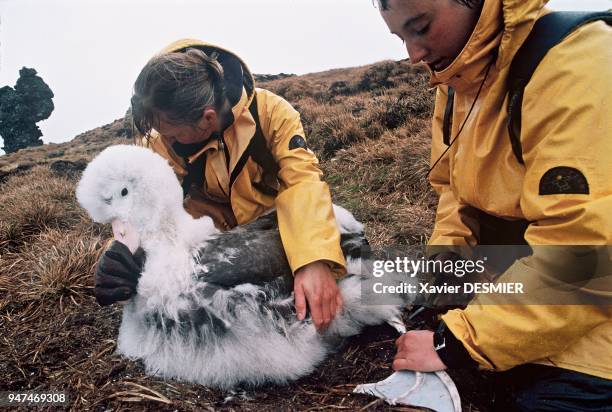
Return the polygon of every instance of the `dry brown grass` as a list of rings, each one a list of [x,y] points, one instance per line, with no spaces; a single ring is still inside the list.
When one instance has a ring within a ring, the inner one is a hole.
[[[109,228],[93,224],[75,202],[74,192],[79,165],[110,144],[127,143],[126,118],[78,136],[73,142],[24,150],[10,156],[0,157],[0,331],[0,390],[62,390],[70,393],[70,410],[327,410],[413,410],[408,408],[390,408],[371,397],[351,395],[351,391],[357,383],[377,381],[389,375],[389,367],[394,351],[394,334],[385,328],[372,329],[350,341],[310,376],[285,387],[266,387],[249,393],[249,399],[224,400],[226,394],[197,385],[162,380],[145,375],[141,365],[114,354],[121,313],[120,305],[102,308],[94,301],[92,283],[95,263],[110,234]],[[402,62],[384,62],[379,64],[350,69],[342,69],[270,81],[261,85],[283,95],[300,111],[310,146],[319,156],[336,203],[349,208],[365,225],[372,245],[385,246],[424,243],[431,229],[436,199],[426,182],[429,155],[430,121],[433,93],[427,89],[425,72]],[[489,401],[484,388],[474,391],[471,386],[478,378],[456,374],[455,378],[463,392],[465,409],[487,410]],[[57,160],[70,160],[76,164],[57,164]]]
[[[379,64],[350,69],[339,69],[326,72],[268,82],[263,86],[285,97],[300,111],[310,147],[319,156],[326,180],[330,185],[335,201],[352,211],[366,224],[368,237],[373,245],[384,246],[425,243],[432,226],[436,199],[426,180],[429,167],[430,126],[433,104],[433,91],[428,89],[426,72],[422,68],[410,66],[406,61],[396,62],[386,61]]]
[[[73,163],[81,170],[86,163],[96,154],[110,145],[120,143],[129,144],[131,140],[130,114],[129,110],[125,118],[120,119],[96,129],[80,134],[70,141],[57,144],[53,143],[35,147],[23,149],[9,155],[0,156],[0,184],[12,175],[26,172],[36,165],[50,165],[58,161],[69,162]]]
[[[286,79],[268,82],[265,86],[287,98],[300,111],[308,139],[308,144],[318,155],[336,202],[350,209],[367,225],[370,242],[379,246],[387,245],[424,243],[433,223],[435,197],[427,183],[430,143],[430,120],[432,112],[433,91],[428,90],[425,71],[403,62],[384,62],[375,65],[348,70],[344,69],[303,76],[304,80]]]
[[[51,171],[42,167],[38,167],[30,173],[14,177],[4,185],[0,199],[0,215],[2,219],[0,223],[0,251],[13,251],[17,250],[30,241],[32,237],[49,228],[67,227],[75,222],[73,214],[66,210],[70,204],[70,199],[73,194],[73,183],[60,179],[50,179]]]
[[[424,244],[432,226],[436,199],[426,182],[428,167],[429,146],[418,133],[400,136],[386,132],[375,144],[364,142],[343,150],[332,160],[323,164],[327,180],[331,186],[335,201],[353,211],[358,219],[366,223],[366,232],[371,244],[378,246],[387,246],[407,244]]]
[[[25,300],[38,301],[43,300],[47,301],[65,298],[78,297],[86,293],[93,287],[92,274],[99,255],[105,243],[99,235],[88,233],[55,229],[49,229],[37,236],[18,256],[11,264],[14,278],[21,284],[18,293]]]
[[[0,303],[0,311],[18,302],[22,305],[54,302],[69,298],[81,300],[83,295],[92,289],[92,269],[103,244],[103,239],[110,236],[108,228],[92,223],[86,214],[77,204],[74,193],[76,181],[56,174],[45,166],[37,166],[29,174],[13,176],[2,187],[0,198],[0,288],[5,294]]]
[[[22,247],[31,243],[33,238],[49,229],[66,229],[80,225],[87,227],[92,225],[86,214],[76,203],[74,199],[75,182],[53,173],[48,167],[38,166],[28,173],[15,176],[3,185],[0,195],[0,253],[20,251]]]

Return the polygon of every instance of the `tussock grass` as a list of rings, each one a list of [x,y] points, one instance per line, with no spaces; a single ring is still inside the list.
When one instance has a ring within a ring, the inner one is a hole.
[[[4,298],[0,300],[0,309],[15,305],[22,306],[29,302],[53,302],[58,299],[69,298],[80,300],[83,295],[91,295],[93,268],[103,245],[110,234],[110,229],[93,223],[77,203],[74,194],[76,181],[57,174],[45,166],[37,166],[27,174],[13,176],[3,184],[0,196],[0,289]]]
[[[93,286],[93,274],[96,262],[105,245],[105,241],[97,234],[51,229],[42,233],[20,253],[13,267],[13,273],[22,285],[18,293],[29,300],[52,299],[58,299],[62,296],[67,297],[78,297],[85,293],[90,293]]]
[[[352,210],[360,221],[366,222],[366,229],[369,240],[373,245],[384,246],[425,243],[432,226],[436,199],[426,180],[428,168],[429,146],[420,134],[404,134],[400,138],[388,132],[375,142],[362,142],[342,151],[332,160],[322,165],[336,202]]]
[[[28,173],[11,177],[2,186],[2,191],[0,195],[0,253],[19,250],[37,235],[49,229],[67,229],[77,226],[93,226],[84,211],[77,204],[74,198],[75,181],[57,175],[45,166],[38,166]]]
[[[345,109],[335,107],[329,109],[327,113],[312,124],[308,142],[310,148],[320,154],[320,159],[325,160],[330,158],[340,149],[348,147],[355,143],[363,141],[367,138],[363,130],[359,127],[357,118]]]
[[[271,81],[261,86],[282,95],[300,111],[306,134],[308,146],[319,156],[326,180],[330,185],[334,201],[350,210],[365,224],[369,240],[374,245],[383,246],[425,243],[432,228],[436,199],[427,182],[431,134],[430,130],[434,93],[427,86],[427,74],[423,68],[410,66],[406,61],[396,62],[387,61],[374,65],[351,69],[340,69],[288,79]]]

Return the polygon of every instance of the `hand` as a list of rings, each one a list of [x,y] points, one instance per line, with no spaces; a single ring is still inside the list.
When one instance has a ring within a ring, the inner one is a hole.
[[[322,331],[327,328],[342,306],[342,299],[335,279],[328,265],[322,261],[316,261],[300,268],[295,274],[294,285],[295,300],[297,315],[299,320],[305,319],[306,315],[306,300],[314,323],[317,330]]]
[[[140,248],[132,255],[127,246],[122,243],[114,240],[100,258],[97,265],[95,273],[95,281],[94,294],[99,305],[106,306],[119,301],[127,300],[135,294],[139,278],[140,278],[145,258],[144,251]]]
[[[392,367],[395,371],[406,369],[416,371],[428,372],[448,369],[444,363],[443,363],[434,349],[433,340],[434,332],[423,330],[415,330],[406,333],[396,340],[395,344],[398,350],[393,362]]]

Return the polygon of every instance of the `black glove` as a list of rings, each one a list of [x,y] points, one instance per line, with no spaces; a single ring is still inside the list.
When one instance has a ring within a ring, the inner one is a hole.
[[[131,253],[127,246],[122,243],[114,240],[99,259],[95,273],[95,283],[94,294],[99,304],[103,306],[109,305],[118,301],[126,300],[133,296],[136,292],[137,285],[145,262],[145,254],[143,248],[138,248],[134,254]]]
[[[448,310],[460,308],[461,309],[465,308],[467,304],[474,295],[467,295],[463,293],[450,294],[442,293],[437,295],[433,295],[432,298],[433,308],[442,313],[447,312]],[[434,281],[434,285],[441,286],[445,284],[449,285],[462,287],[467,278],[463,277],[458,277],[453,274],[455,273],[447,273],[443,271],[433,271]],[[456,262],[465,259],[460,255],[452,251],[446,251],[430,257],[430,259],[440,262],[445,265],[449,262]]]
[[[431,328],[439,323],[439,319],[440,315],[445,313],[449,310],[459,308],[464,308],[468,301],[463,302],[459,295],[434,294],[430,294],[423,305],[413,305],[409,313],[408,319],[415,325],[414,328]],[[460,278],[456,278],[452,273],[447,274],[442,271],[435,270],[427,274],[430,276],[429,283],[433,285],[440,286],[444,284],[459,285],[464,281]],[[444,265],[448,261],[455,261],[463,259],[460,255],[452,251],[445,251],[430,256],[428,260],[440,262]]]

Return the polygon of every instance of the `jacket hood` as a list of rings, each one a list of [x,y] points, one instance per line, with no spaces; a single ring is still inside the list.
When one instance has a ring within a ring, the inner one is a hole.
[[[248,107],[253,98],[254,92],[254,79],[252,74],[248,67],[240,57],[228,50],[218,46],[209,43],[194,39],[181,39],[170,44],[160,51],[159,54],[163,54],[177,52],[182,52],[189,48],[197,48],[203,51],[208,55],[215,52],[218,53],[218,60],[223,68],[226,95],[231,107],[234,118],[241,112],[244,107]]]
[[[484,0],[481,14],[473,31],[465,46],[453,62],[445,69],[439,72],[431,71],[430,85],[434,86],[441,84],[447,84],[458,90],[466,90],[476,87],[482,80],[489,65],[493,62],[498,70],[510,64],[515,54],[525,40],[535,22],[542,12],[548,0]]]

